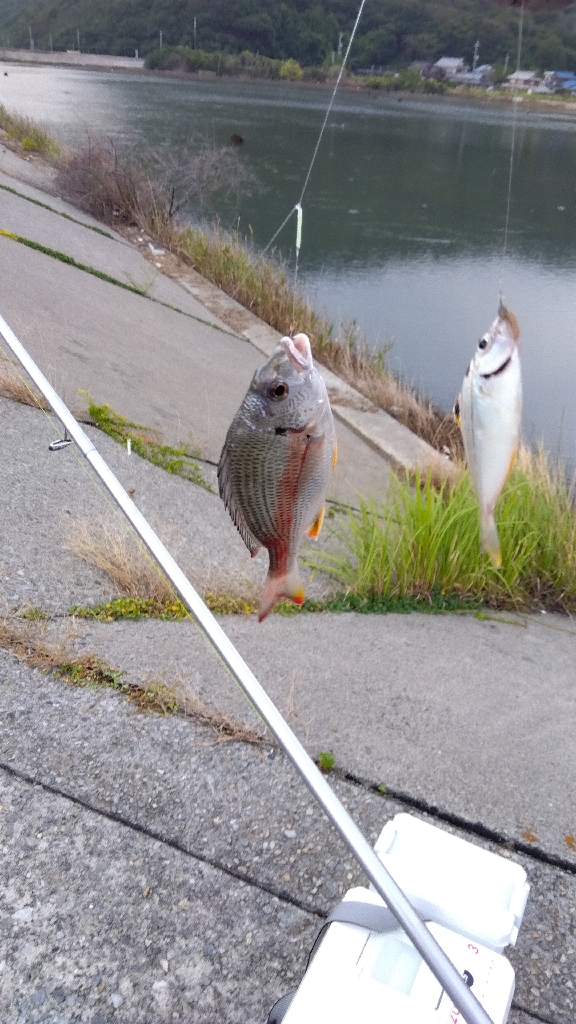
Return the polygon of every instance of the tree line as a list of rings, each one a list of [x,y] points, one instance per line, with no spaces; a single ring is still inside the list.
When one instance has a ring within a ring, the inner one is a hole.
[[[238,54],[245,50],[275,60],[295,60],[303,67],[318,67],[336,61],[346,46],[357,12],[359,0],[143,0],[5,0],[0,9],[0,41],[6,46],[29,47],[31,35],[36,49],[76,49],[78,32],[81,49],[87,52],[145,55],[161,45],[186,47],[212,53]],[[461,56],[471,61],[475,42],[480,41],[479,55],[481,63],[503,64],[508,54],[510,66],[515,67],[518,31],[518,12],[495,5],[491,0],[368,0],[350,58],[353,68],[403,68],[415,61],[433,61],[444,55]],[[540,70],[576,69],[576,12],[570,11],[525,16],[522,66]]]

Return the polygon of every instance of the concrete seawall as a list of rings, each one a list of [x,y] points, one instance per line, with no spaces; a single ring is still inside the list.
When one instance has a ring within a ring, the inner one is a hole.
[[[136,56],[121,56],[102,54],[93,54],[75,50],[51,52],[39,50],[0,48],[0,62],[16,63],[37,65],[70,66],[85,68],[119,70],[140,70],[144,68],[144,60]]]

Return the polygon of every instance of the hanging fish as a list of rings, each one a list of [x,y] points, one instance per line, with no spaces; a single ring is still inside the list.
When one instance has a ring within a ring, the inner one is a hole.
[[[515,316],[501,304],[497,317],[487,333],[483,335],[465,377],[461,393],[454,407],[454,413],[462,434],[467,464],[479,501],[481,513],[481,544],[494,566],[499,566],[502,560],[498,533],[494,518],[495,505],[514,464],[519,442],[522,400],[519,335],[519,327]]]
[[[228,431],[218,466],[219,493],[252,557],[263,546],[269,551],[269,570],[259,609],[259,621],[263,620],[281,598],[289,598],[297,604],[303,604],[304,593],[298,570],[297,555],[303,537],[318,538],[322,524],[327,490],[336,458],[336,441],[333,420],[325,384],[313,364],[309,340],[305,334],[297,334],[293,338],[283,337],[269,360],[256,371],[248,391]]]

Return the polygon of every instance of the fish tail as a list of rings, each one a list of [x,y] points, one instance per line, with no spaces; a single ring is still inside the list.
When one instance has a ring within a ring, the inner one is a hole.
[[[483,551],[488,555],[493,566],[497,568],[502,564],[502,558],[498,532],[493,512],[482,512],[481,527],[481,546]]]
[[[303,604],[305,597],[303,586],[299,574],[297,565],[294,565],[285,572],[277,574],[269,573],[265,585],[261,598],[259,608],[259,622],[262,622],[282,598],[288,598],[298,605]]]

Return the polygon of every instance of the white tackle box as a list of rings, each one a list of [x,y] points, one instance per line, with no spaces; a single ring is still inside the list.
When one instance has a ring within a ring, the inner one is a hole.
[[[506,1024],[515,987],[514,969],[502,954],[503,947],[516,941],[529,890],[524,869],[507,859],[488,852],[407,814],[399,814],[384,827],[374,849],[407,897],[414,903],[431,932],[495,1024]],[[382,932],[338,921],[331,923],[283,1019],[283,1024],[318,1024],[319,1020],[336,1024],[465,1024],[460,1014],[402,929],[392,919]],[[386,907],[380,896],[373,890],[359,887],[348,891],[343,902]]]
[[[403,812],[386,824],[375,845],[375,852],[409,900],[417,905],[421,916],[477,941],[500,954],[506,946],[515,944],[529,892],[526,873],[521,866],[503,857],[493,854]]]

